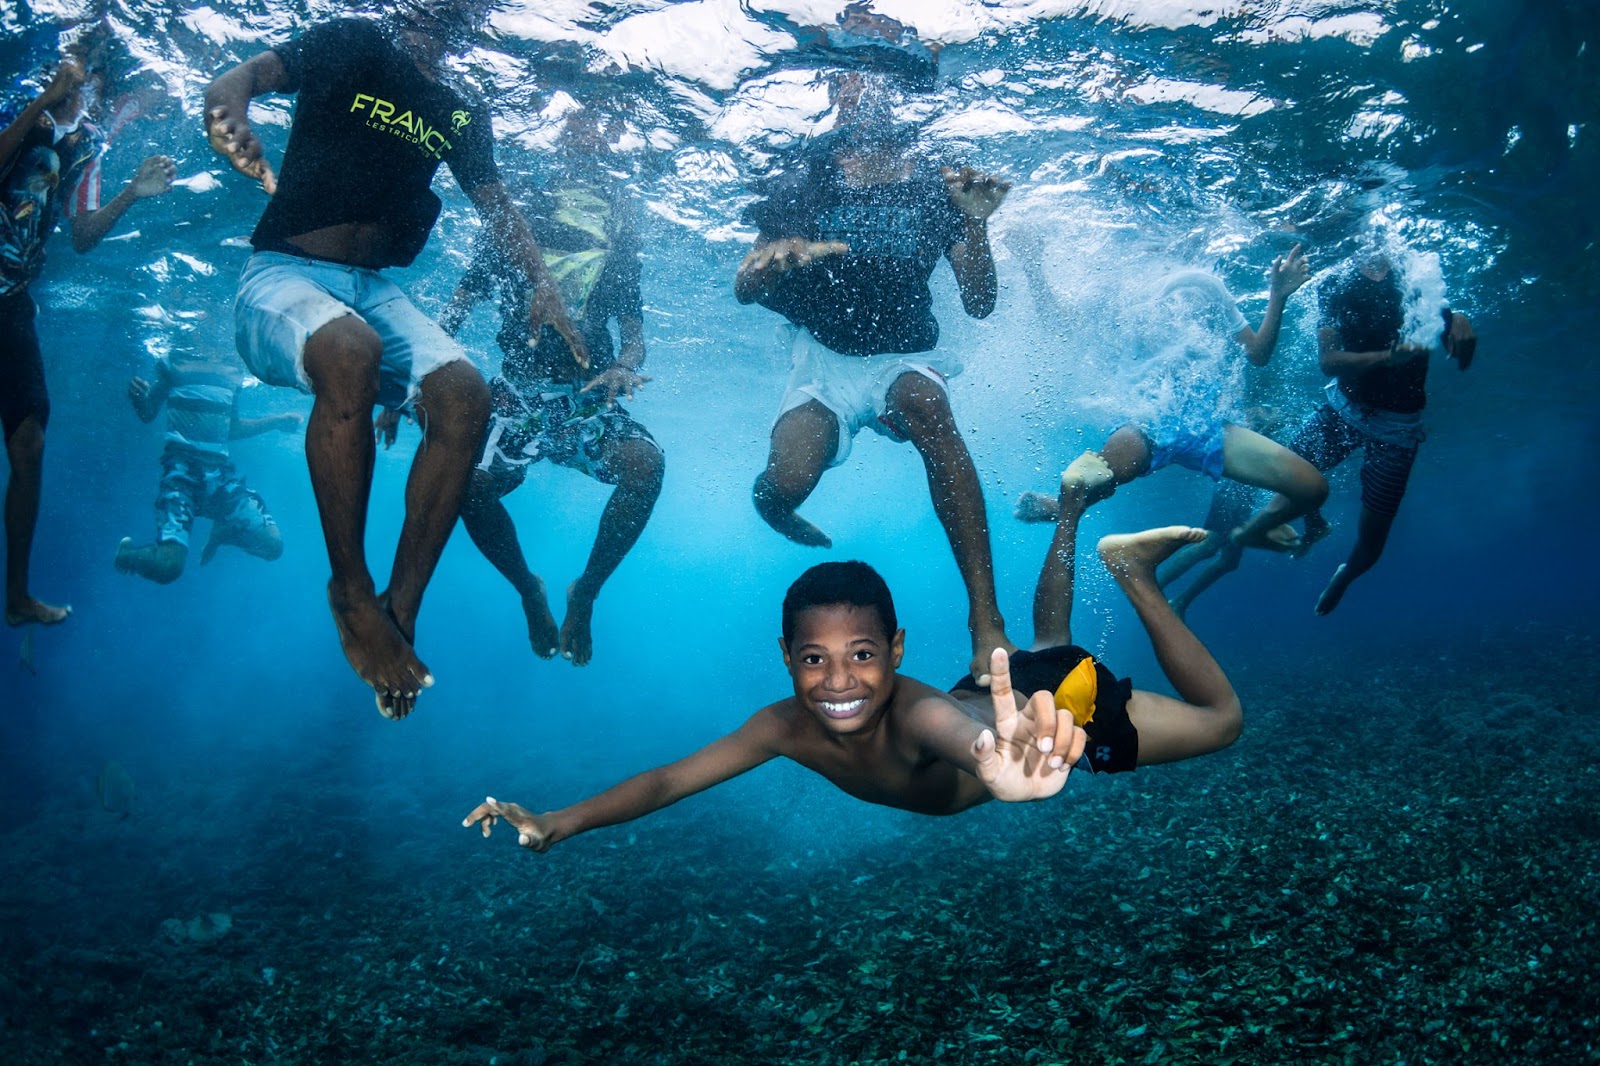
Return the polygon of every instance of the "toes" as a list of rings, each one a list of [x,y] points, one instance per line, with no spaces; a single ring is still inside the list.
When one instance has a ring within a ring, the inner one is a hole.
[[[392,705],[392,694],[384,691],[375,690],[374,695],[377,708],[380,714],[387,719],[394,720],[398,717],[394,712]]]

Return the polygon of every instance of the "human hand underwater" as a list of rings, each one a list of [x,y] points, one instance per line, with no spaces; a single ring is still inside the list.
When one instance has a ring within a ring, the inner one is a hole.
[[[402,416],[400,411],[388,408],[382,408],[374,419],[374,431],[375,441],[383,446],[387,450],[396,442]]]
[[[940,168],[940,173],[945,182],[948,195],[953,205],[965,216],[980,220],[987,219],[1000,205],[1011,187],[1011,183],[987,174],[980,173],[971,167],[964,167],[959,170],[947,166]]]
[[[1269,272],[1269,288],[1271,296],[1280,296],[1286,298],[1294,293],[1309,280],[1310,273],[1307,261],[1301,252],[1301,245],[1296,242],[1287,255],[1275,258]]]
[[[133,196],[140,199],[163,195],[172,188],[176,175],[175,163],[169,156],[157,155],[147,158],[142,162],[130,184]]]
[[[480,826],[483,837],[488,838],[494,825],[502,818],[518,830],[518,845],[543,853],[550,845],[549,832],[541,825],[540,816],[514,803],[501,802],[487,796],[485,801],[474,809],[462,823],[464,827]]]
[[[840,241],[811,241],[800,238],[785,238],[765,243],[751,250],[740,265],[739,274],[754,285],[761,286],[790,271],[810,265],[819,259],[849,253],[849,245]]]
[[[247,118],[236,114],[229,107],[219,106],[207,112],[205,125],[208,141],[213,150],[226,157],[235,170],[248,177],[259,181],[267,195],[274,195],[277,187],[275,173],[265,158],[262,144],[255,135]]]
[[[1467,316],[1456,312],[1446,312],[1449,320],[1443,342],[1448,356],[1456,362],[1459,369],[1464,371],[1469,368],[1474,358],[1477,338],[1474,330]]]
[[[575,364],[581,369],[588,370],[590,363],[590,355],[585,341],[569,314],[556,283],[546,275],[530,287],[529,312],[529,336],[537,340],[546,325],[550,326],[566,341]]]
[[[640,375],[633,369],[619,364],[613,366],[591,380],[579,392],[586,393],[596,390],[603,390],[607,406],[614,404],[619,395],[630,400],[635,391],[651,380],[649,376]]]
[[[979,777],[995,798],[1009,803],[1041,799],[1055,795],[1064,787],[1068,774],[1085,749],[1088,737],[1069,714],[1059,714],[1050,692],[1037,691],[1020,711],[1017,706],[1011,682],[1008,653],[997,647],[990,657],[990,689],[995,721],[993,730],[985,729],[971,746]]]

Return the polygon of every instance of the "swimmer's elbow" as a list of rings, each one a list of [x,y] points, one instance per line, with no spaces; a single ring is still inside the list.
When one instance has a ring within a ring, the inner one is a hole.
[[[972,318],[981,320],[986,318],[994,311],[997,302],[995,293],[991,292],[980,294],[969,297],[963,297],[963,305],[966,312]]]

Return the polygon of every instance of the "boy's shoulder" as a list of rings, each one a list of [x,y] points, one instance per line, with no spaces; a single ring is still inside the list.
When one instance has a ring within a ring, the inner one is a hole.
[[[919,714],[931,709],[946,707],[961,707],[960,701],[950,693],[918,679],[902,674],[897,677],[896,691],[890,703],[890,712],[902,716]]]

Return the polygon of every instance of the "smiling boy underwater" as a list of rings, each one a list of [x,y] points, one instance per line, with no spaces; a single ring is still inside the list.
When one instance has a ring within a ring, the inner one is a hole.
[[[783,607],[782,653],[795,693],[757,711],[742,726],[679,761],[644,772],[571,806],[543,814],[488,797],[462,823],[479,826],[486,838],[500,818],[517,828],[519,844],[541,852],[570,836],[644,816],[782,755],[814,771],[857,799],[926,814],[955,814],[992,799],[1013,802],[1049,798],[1060,791],[1075,763],[1103,773],[1204,755],[1232,744],[1243,727],[1239,700],[1215,659],[1172,610],[1155,581],[1155,568],[1180,547],[1204,539],[1206,531],[1176,526],[1102,538],[1098,552],[1139,616],[1163,670],[1182,700],[1132,688],[1071,642],[1070,623],[1077,521],[1062,522],[1040,577],[1041,588],[1058,590],[1059,613],[1036,615],[1036,651],[994,651],[987,694],[966,677],[949,693],[896,673],[905,647],[888,588],[878,574],[863,562],[823,563],[808,570],[789,588]],[[1068,477],[1062,487],[1063,512],[1081,516],[1088,486]]]

